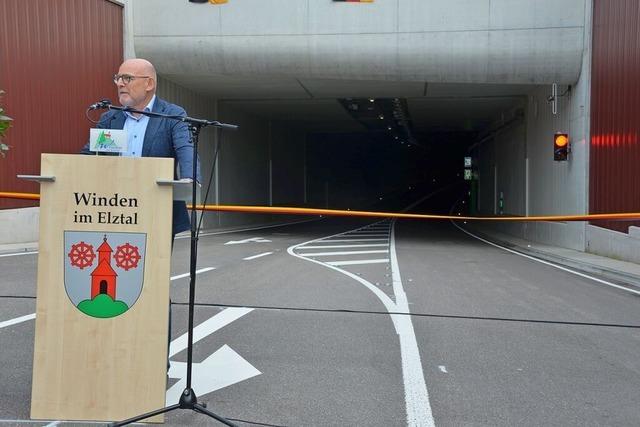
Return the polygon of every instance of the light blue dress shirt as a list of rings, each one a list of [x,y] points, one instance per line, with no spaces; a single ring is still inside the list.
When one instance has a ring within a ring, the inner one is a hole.
[[[123,152],[121,156],[134,157],[141,157],[144,139],[146,131],[150,118],[146,115],[142,115],[138,118],[129,112],[125,112],[126,118],[123,129],[127,132],[128,146],[127,152]],[[144,111],[151,111],[155,102],[156,97],[155,94],[144,109]]]

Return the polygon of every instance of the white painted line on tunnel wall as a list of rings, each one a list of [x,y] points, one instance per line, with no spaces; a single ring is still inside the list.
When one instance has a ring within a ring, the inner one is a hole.
[[[267,256],[273,254],[273,252],[267,252],[259,254],[252,256],[248,256],[250,257],[243,258],[243,260],[251,260],[262,257]]]
[[[27,321],[35,319],[36,316],[35,313],[31,313],[33,314],[26,315],[12,319],[1,322],[0,323],[0,329]]]
[[[461,227],[452,221],[453,225],[470,236],[490,245],[519,256],[544,264],[569,273],[601,283],[606,285],[638,295],[640,295],[640,291],[638,291],[603,280],[556,264],[528,255],[513,250],[499,245],[482,238],[472,233]]]

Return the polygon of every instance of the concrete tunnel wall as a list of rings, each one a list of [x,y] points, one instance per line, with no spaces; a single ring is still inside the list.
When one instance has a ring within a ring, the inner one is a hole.
[[[214,74],[291,76],[296,78],[363,79],[407,81],[487,83],[575,83],[580,73],[584,36],[584,16],[589,0],[381,0],[371,4],[350,4],[309,0],[252,0],[234,1],[218,6],[189,4],[172,0],[137,0],[130,2],[135,50],[139,56],[152,58],[160,71],[166,74],[210,75]]]
[[[199,196],[199,203],[204,196],[209,178],[213,170],[213,183],[206,204],[253,205],[271,206],[276,205],[299,206],[305,204],[305,133],[287,123],[269,121],[224,104],[218,100],[205,97],[160,77],[157,95],[183,106],[190,116],[235,124],[239,126],[238,131],[217,131],[213,128],[204,128],[199,139],[199,152],[202,168],[202,186]],[[268,215],[206,212],[203,222],[205,228],[224,227],[252,224],[261,224],[273,221],[276,217]],[[219,143],[220,148],[214,165],[214,156]]]
[[[500,191],[504,196],[504,214],[523,215],[564,215],[588,213],[588,178],[591,58],[591,13],[590,8],[584,16],[585,35],[580,76],[574,83],[558,85],[557,114],[553,114],[552,107],[548,100],[552,90],[551,85],[540,85],[533,87],[524,100],[515,108],[524,111],[524,118],[515,122],[477,149],[480,165],[479,200],[481,213],[500,213],[497,207]],[[586,247],[586,225],[582,222],[518,222],[520,223],[483,224],[484,228],[513,235],[534,241],[584,251]],[[569,161],[557,162],[553,160],[553,134],[560,131],[568,132],[571,139],[571,151]],[[505,118],[513,117],[514,110],[504,112]],[[494,127],[499,128],[501,123],[497,122]]]

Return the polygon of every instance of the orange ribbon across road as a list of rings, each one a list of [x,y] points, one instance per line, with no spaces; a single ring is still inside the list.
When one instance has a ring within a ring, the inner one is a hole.
[[[497,216],[487,217],[452,215],[439,215],[365,211],[286,207],[248,206],[226,205],[197,205],[195,209],[205,211],[213,211],[274,214],[314,215],[333,216],[344,216],[390,218],[446,220],[458,220],[511,221],[582,221],[605,220],[640,220],[640,212],[630,213],[619,213],[572,215],[526,216]],[[0,198],[5,198],[29,200],[40,200],[39,194],[29,193],[0,192]],[[186,206],[191,210],[191,205]]]

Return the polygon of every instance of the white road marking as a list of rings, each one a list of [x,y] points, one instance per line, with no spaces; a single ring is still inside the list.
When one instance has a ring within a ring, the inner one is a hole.
[[[477,236],[461,227],[452,221],[453,225],[470,236],[490,245],[522,257],[544,264],[569,273],[585,278],[625,291],[635,294],[640,295],[640,291],[638,291],[603,280],[559,265],[524,254],[499,245]]]
[[[385,234],[379,233],[367,233],[357,232],[359,233],[346,234],[340,235],[343,237],[360,237],[358,236],[365,237],[386,237],[390,236],[386,233]]]
[[[2,257],[7,257],[18,256],[27,255],[38,254],[38,251],[29,251],[27,252],[12,253],[4,254],[0,255],[0,259]]]
[[[226,344],[201,362],[192,364],[192,387],[195,393],[199,397],[220,389],[248,379],[261,374],[262,373]],[[181,394],[186,386],[186,378],[187,364],[183,362],[172,362],[168,374],[169,378],[181,378],[166,393],[166,405],[169,406],[178,402]]]
[[[447,368],[446,370],[446,366],[442,365],[439,365],[438,367],[440,371],[444,373],[448,373]]]
[[[27,321],[35,319],[36,315],[35,312],[31,314],[27,315],[5,321],[0,323],[0,329],[6,327],[17,324]],[[216,269],[210,266],[209,268],[204,268],[196,271],[196,274],[199,274]],[[174,280],[189,276],[189,273],[183,274],[171,277],[170,280]]]
[[[411,316],[405,315],[393,315],[395,327],[400,339],[405,396],[408,426],[414,427],[434,427],[435,423],[432,413],[418,346]],[[410,312],[407,298],[403,288],[396,251],[395,238],[395,220],[393,220],[390,241],[391,270],[394,294],[396,298],[396,310],[405,313]]]
[[[300,250],[305,249],[326,249],[333,248],[349,248],[372,247],[385,247],[389,245],[387,243],[383,243],[381,244],[367,244],[345,245],[336,245],[314,246],[307,246],[299,248]]]
[[[375,238],[373,239],[369,238],[354,238],[350,239],[338,239],[322,240],[322,242],[332,243],[335,242],[348,242],[367,241],[386,241],[389,239],[387,238]],[[319,241],[314,241],[312,242],[316,243]]]
[[[26,315],[12,319],[1,322],[0,323],[0,329],[27,321],[35,319],[36,315],[35,313],[31,313],[33,314]]]
[[[264,243],[271,242],[271,240],[265,239],[261,237],[253,237],[255,238],[251,238],[235,241],[229,241],[223,244],[226,245],[242,244],[247,243]]]
[[[376,234],[389,235],[390,231],[389,229],[379,229],[374,230],[362,230],[357,233],[370,234]]]
[[[306,256],[322,256],[343,255],[348,255],[365,254],[384,253],[388,253],[388,250],[367,250],[365,251],[343,251],[329,252],[307,253],[303,254]]]
[[[172,276],[170,279],[171,281],[187,277],[191,276],[190,275],[190,273],[179,274],[181,275]],[[195,274],[199,274],[210,271],[214,270],[216,269],[212,267],[209,267],[198,270],[196,270]]]
[[[354,260],[344,261],[326,262],[326,264],[334,266],[354,265],[371,264],[388,263],[390,259],[373,259],[369,260]]]
[[[245,260],[251,260],[265,256],[273,254],[273,252],[267,252],[263,253],[248,257],[242,259]]]
[[[308,257],[309,254],[294,252],[298,250],[304,249],[306,244],[315,244],[338,241],[341,239],[329,240],[335,237],[341,237],[345,234],[331,236],[321,239],[317,239],[289,247],[287,250],[290,255],[325,266],[348,276],[362,284],[375,294],[389,313],[396,312],[409,313],[409,304],[402,286],[395,246],[394,220],[391,224],[391,233],[387,240],[390,242],[390,260],[373,260],[330,262],[322,262]],[[408,427],[434,427],[435,423],[432,413],[417,342],[410,315],[390,314],[394,327],[399,338],[401,354],[406,407],[407,423]],[[341,265],[350,265],[377,262],[390,262],[391,264],[395,302],[376,286],[354,273],[338,268]]]
[[[195,327],[193,331],[193,341],[194,345],[198,341],[215,332],[230,323],[240,318],[254,310],[249,308],[243,308],[229,307],[209,319]],[[188,332],[170,342],[169,357],[171,357],[183,350],[187,348]]]
[[[227,345],[223,346],[200,363],[194,363],[192,367],[193,371],[192,387],[199,397],[222,388],[261,374],[258,370]],[[193,329],[193,343],[195,343],[254,310],[250,308],[241,308],[231,307],[225,309],[197,326]],[[180,378],[166,393],[166,404],[170,405],[178,402],[180,395],[186,385],[186,374],[187,370],[186,363],[182,362],[170,361],[169,378]],[[188,340],[188,332],[170,342],[169,357],[173,356],[187,348]]]

